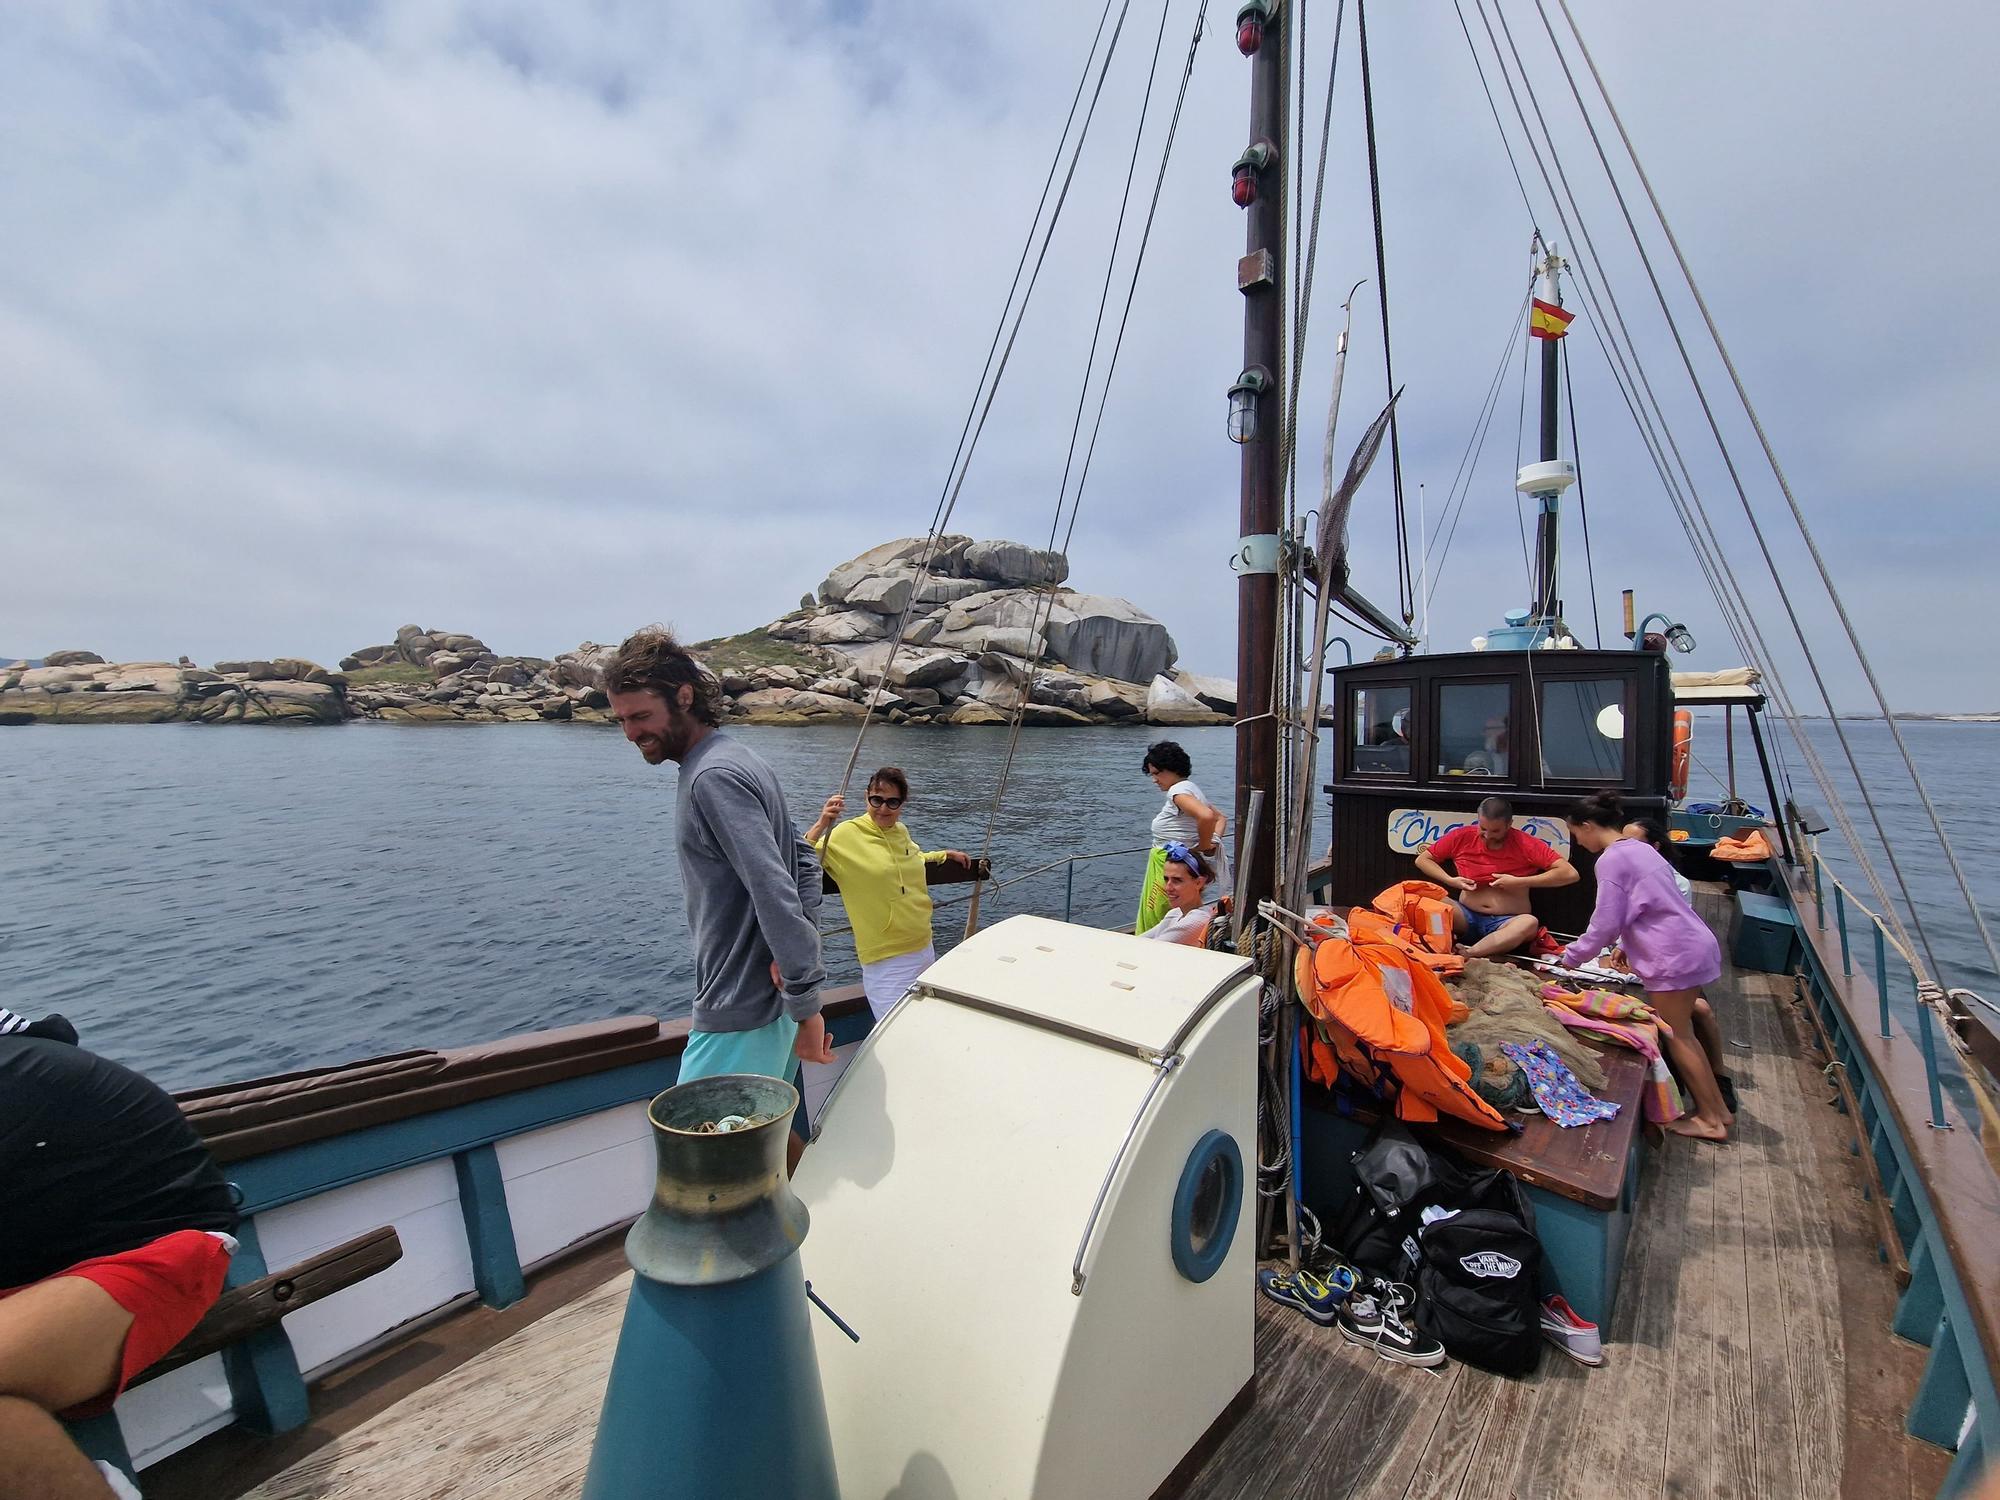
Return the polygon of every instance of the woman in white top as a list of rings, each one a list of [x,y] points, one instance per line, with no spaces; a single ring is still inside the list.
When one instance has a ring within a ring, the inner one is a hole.
[[[1145,934],[1162,920],[1171,905],[1163,881],[1167,845],[1177,842],[1193,850],[1209,866],[1210,878],[1204,899],[1211,904],[1230,894],[1233,885],[1221,842],[1227,819],[1211,805],[1191,778],[1191,759],[1177,742],[1163,740],[1148,747],[1142,768],[1166,796],[1151,823],[1153,847],[1149,855],[1135,931]]]
[[[1203,946],[1214,914],[1212,907],[1205,904],[1204,890],[1210,879],[1208,867],[1199,854],[1175,841],[1164,850],[1162,881],[1170,904],[1167,913],[1157,924],[1140,932],[1141,937],[1193,946]]]

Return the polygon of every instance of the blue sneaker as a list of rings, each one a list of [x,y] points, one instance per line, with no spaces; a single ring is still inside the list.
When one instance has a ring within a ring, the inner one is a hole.
[[[1297,1272],[1265,1268],[1257,1272],[1258,1290],[1273,1301],[1300,1311],[1313,1321],[1323,1326],[1333,1326],[1337,1320],[1340,1307],[1357,1285],[1354,1271],[1343,1265],[1336,1265],[1326,1279],[1303,1269]]]

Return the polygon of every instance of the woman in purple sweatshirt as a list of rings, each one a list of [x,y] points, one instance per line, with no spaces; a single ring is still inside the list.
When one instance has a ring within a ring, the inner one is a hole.
[[[1707,1057],[1694,1038],[1694,1007],[1701,988],[1721,977],[1722,963],[1717,939],[1676,888],[1673,869],[1659,853],[1643,841],[1621,836],[1628,817],[1617,796],[1599,793],[1577,803],[1566,816],[1572,842],[1595,853],[1596,904],[1588,930],[1564,950],[1560,962],[1572,966],[1592,960],[1616,939],[1647,993],[1648,1001],[1673,1030],[1665,1045],[1674,1069],[1693,1099],[1694,1111],[1665,1126],[1668,1130],[1703,1139],[1725,1141],[1733,1121]]]

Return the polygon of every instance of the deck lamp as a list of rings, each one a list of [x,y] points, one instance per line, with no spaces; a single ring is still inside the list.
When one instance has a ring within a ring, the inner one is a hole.
[[[1649,627],[1656,621],[1665,626],[1664,638],[1668,646],[1679,654],[1688,654],[1696,649],[1696,640],[1684,624],[1672,621],[1670,616],[1660,612],[1655,612],[1646,616],[1639,624],[1635,631],[1631,632],[1635,650],[1644,650]]]
[[[1275,149],[1267,142],[1260,141],[1249,146],[1235,162],[1232,169],[1231,199],[1240,207],[1247,208],[1256,201],[1259,175],[1269,167],[1275,159]]]
[[[1254,366],[1243,370],[1229,390],[1229,406],[1226,429],[1230,441],[1245,445],[1257,436],[1259,407],[1262,395],[1269,387],[1271,376],[1263,366]]]
[[[1271,0],[1247,0],[1237,12],[1237,43],[1240,53],[1247,57],[1253,55],[1261,48],[1266,28],[1271,18],[1273,7]]]

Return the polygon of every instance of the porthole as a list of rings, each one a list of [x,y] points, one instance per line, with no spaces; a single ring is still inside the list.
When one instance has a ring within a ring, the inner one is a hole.
[[[1222,1130],[1210,1130],[1193,1148],[1182,1170],[1173,1205],[1170,1238],[1173,1260],[1181,1275],[1193,1282],[1205,1282],[1219,1269],[1233,1241],[1242,1201],[1243,1177],[1241,1154],[1234,1139]]]

